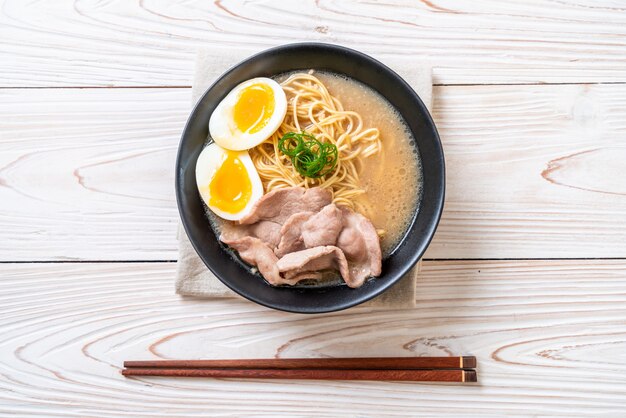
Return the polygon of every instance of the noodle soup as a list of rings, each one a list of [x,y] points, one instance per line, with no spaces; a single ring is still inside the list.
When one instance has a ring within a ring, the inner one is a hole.
[[[339,184],[344,190],[340,193],[334,193],[334,203],[351,207],[370,219],[378,231],[383,255],[388,256],[399,243],[417,210],[421,191],[421,164],[414,144],[414,140],[404,120],[388,101],[374,90],[357,81],[335,74],[319,71],[286,73],[274,78],[284,86],[291,86],[292,90],[285,89],[291,106],[293,97],[307,94],[291,84],[289,80],[298,81],[297,75],[313,76],[320,81],[344,111],[359,113],[362,125],[358,132],[367,134],[370,144],[379,141],[376,151],[368,154],[346,170],[358,173],[358,181],[347,180]],[[251,152],[252,157],[261,177],[266,192],[276,188],[300,185],[307,187],[326,186],[330,183],[303,178],[288,170],[278,172],[275,166],[275,144],[288,128],[283,127],[274,136]],[[209,210],[205,205],[207,215],[218,235],[228,224]],[[305,122],[292,127],[316,132],[306,111],[303,118]],[[377,130],[378,135],[372,135],[371,129]]]
[[[222,102],[214,113],[216,119],[214,130],[221,136],[203,150],[196,166],[197,183],[206,205],[206,212],[221,242],[226,244],[235,258],[250,265],[272,285],[326,286],[344,281],[349,287],[360,287],[367,279],[381,274],[382,258],[389,256],[401,241],[417,210],[421,192],[421,166],[413,137],[404,120],[388,101],[372,89],[354,80],[331,73],[311,71],[282,74],[272,79],[251,79],[237,86]],[[259,139],[255,131],[257,124],[262,130],[270,122],[275,109],[264,102],[274,97],[282,101],[280,119],[267,135]],[[224,130],[242,121],[252,125],[248,131],[223,135]],[[229,116],[244,112],[239,121],[228,122]],[[258,140],[239,152],[242,142]]]

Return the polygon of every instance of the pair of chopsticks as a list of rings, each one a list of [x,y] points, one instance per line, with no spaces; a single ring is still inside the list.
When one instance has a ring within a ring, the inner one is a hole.
[[[463,356],[459,357],[344,358],[284,359],[224,360],[168,360],[146,361],[125,361],[122,374],[126,376],[165,376],[188,377],[279,379],[342,380],[403,381],[440,382],[477,382],[476,357]]]

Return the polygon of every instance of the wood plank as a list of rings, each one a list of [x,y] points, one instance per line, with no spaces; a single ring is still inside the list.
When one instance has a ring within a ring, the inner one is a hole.
[[[1,251],[3,260],[150,259],[175,259],[177,211],[174,194],[174,165],[177,144],[190,107],[190,89],[88,90],[72,89],[0,90],[0,114],[5,115],[0,122],[0,141],[2,148],[0,159],[0,199]]]
[[[426,258],[499,258],[626,257],[626,179],[622,170],[626,154],[626,85],[557,85],[553,86],[452,86],[435,88],[434,116],[445,147],[447,163],[447,196],[444,216]],[[173,192],[174,161],[178,141],[189,110],[190,89],[0,89],[0,191],[0,259],[7,261],[58,260],[169,260],[177,258],[175,237],[178,218]]]
[[[317,316],[276,312],[239,299],[206,300],[182,299],[172,294],[175,263],[125,263],[1,264],[2,290],[0,302],[0,413],[44,416],[94,416],[111,417],[132,414],[168,416],[212,415],[241,416],[246,413],[258,416],[372,416],[401,417],[418,415],[459,416],[471,411],[475,416],[618,416],[626,407],[626,381],[624,374],[626,295],[626,261],[454,261],[425,262],[418,286],[419,308],[408,310],[374,310],[362,308]],[[296,357],[475,355],[478,361],[479,384],[462,386],[371,382],[329,382],[147,378],[125,379],[118,373],[124,359]]]
[[[439,83],[469,83],[626,82],[626,10],[612,1],[561,1],[557,4],[538,0],[517,3],[492,1],[484,2],[442,0],[432,1],[389,0],[384,2],[327,0],[323,1],[274,2],[202,1],[171,2],[139,1],[76,2],[72,1],[23,2],[18,0],[5,0],[0,12],[0,86],[154,86],[189,85],[192,77],[194,52],[199,45],[216,44],[226,52],[236,47],[256,51],[286,43],[300,41],[320,41],[341,44],[359,49],[383,59],[389,56],[405,56],[414,58],[416,63],[430,60],[435,66],[435,80]]]
[[[623,174],[623,162],[626,157],[626,112],[621,104],[626,100],[626,86],[581,86],[529,86],[436,88],[434,115],[444,146],[447,168],[447,196],[442,221],[427,256],[433,258],[515,258],[626,257],[626,178]]]

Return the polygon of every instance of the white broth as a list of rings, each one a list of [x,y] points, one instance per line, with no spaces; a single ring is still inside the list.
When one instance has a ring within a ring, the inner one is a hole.
[[[366,127],[379,129],[383,144],[381,153],[366,158],[361,174],[361,185],[367,192],[361,201],[367,209],[363,214],[370,219],[376,228],[386,231],[381,239],[382,252],[386,256],[397,246],[407,229],[416,210],[421,190],[421,164],[414,145],[414,138],[402,117],[388,101],[374,90],[359,82],[327,72],[313,72],[314,75],[324,82],[330,93],[341,101],[345,109],[359,112]]]

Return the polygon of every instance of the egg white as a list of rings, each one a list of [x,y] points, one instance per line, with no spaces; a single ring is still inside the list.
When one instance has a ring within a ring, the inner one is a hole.
[[[242,163],[246,170],[252,186],[252,193],[250,199],[242,210],[236,213],[231,213],[225,212],[210,204],[211,196],[209,186],[213,177],[224,160],[226,156],[227,151],[215,143],[211,143],[203,149],[198,158],[196,164],[196,180],[198,189],[203,200],[214,213],[221,218],[234,221],[239,220],[249,213],[253,206],[264,194],[262,182],[256,169],[247,151],[242,151],[237,153],[237,157]]]
[[[223,148],[236,151],[245,150],[255,147],[267,139],[277,130],[284,120],[287,110],[287,103],[286,96],[281,86],[275,81],[271,79],[259,77],[245,81],[234,88],[227,95],[218,105],[212,114],[209,121],[209,132],[214,141]],[[265,127],[259,131],[254,133],[241,132],[237,127],[234,121],[233,112],[241,91],[247,87],[254,84],[262,84],[271,88],[274,96],[274,111]]]

